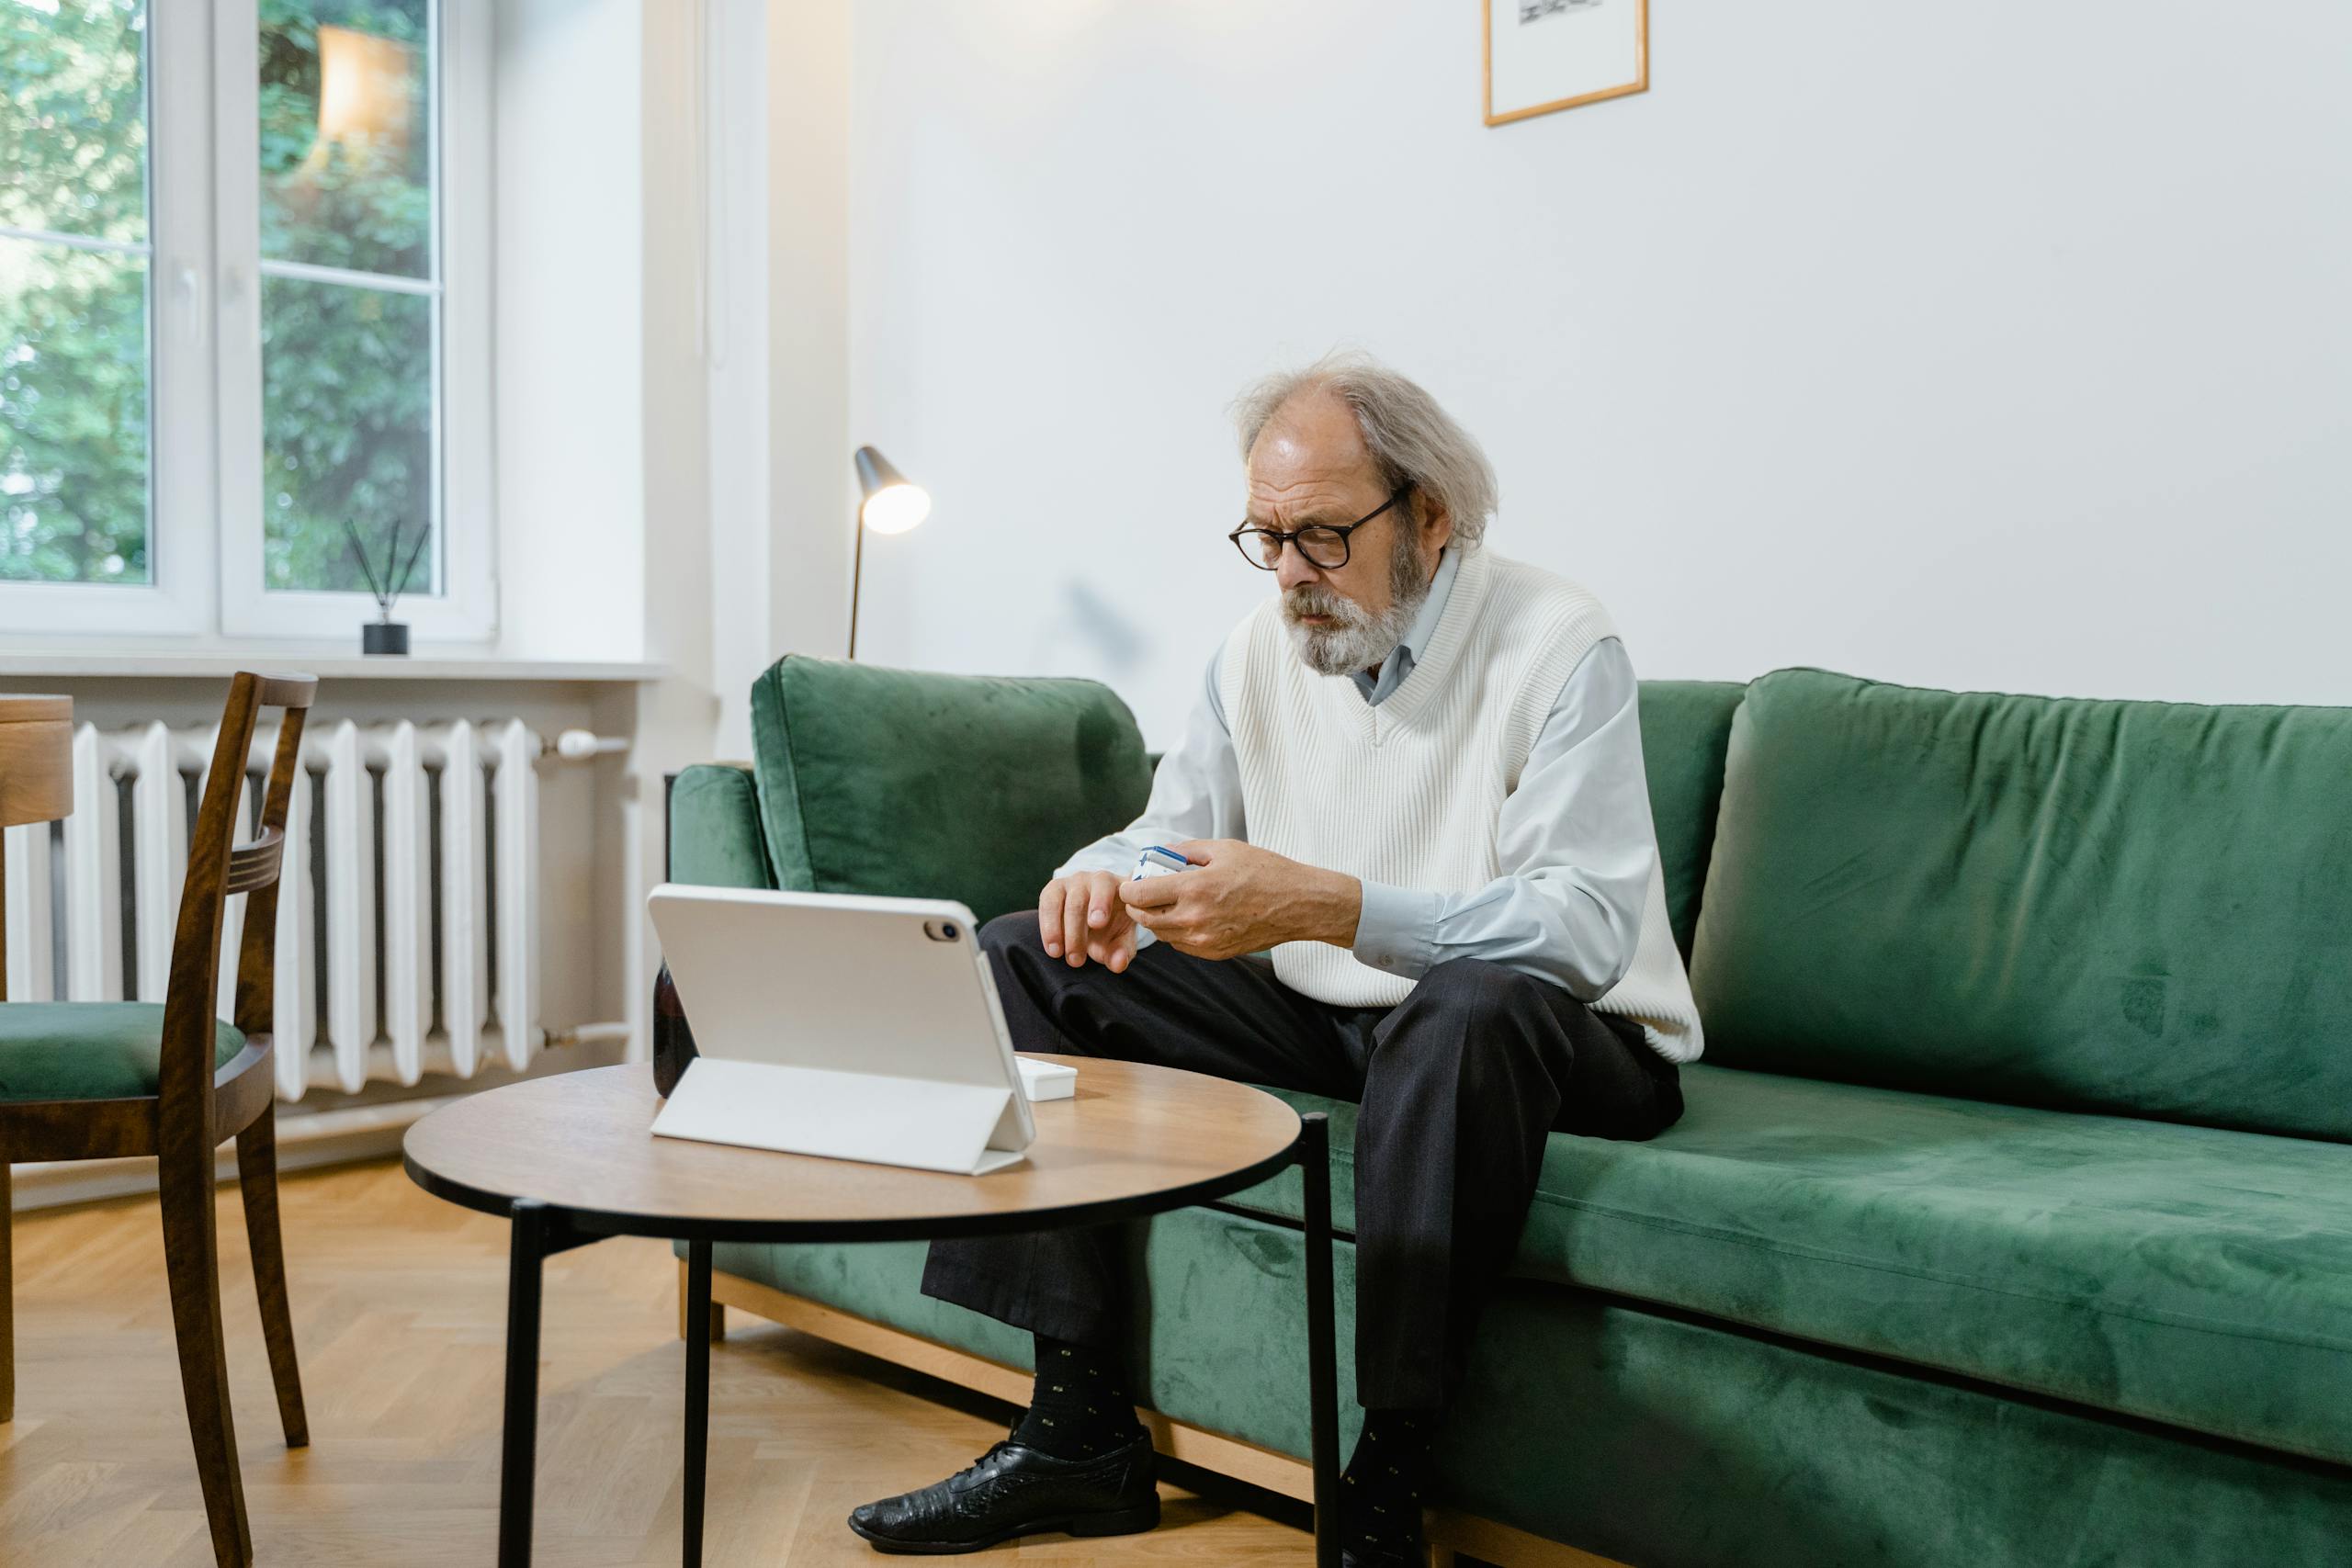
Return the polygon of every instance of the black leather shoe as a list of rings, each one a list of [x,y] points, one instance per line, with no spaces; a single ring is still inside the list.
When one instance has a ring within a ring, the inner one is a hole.
[[[1150,1438],[1141,1437],[1111,1453],[1081,1461],[1064,1461],[1009,1439],[998,1443],[968,1468],[930,1487],[858,1506],[848,1518],[851,1529],[886,1553],[955,1554],[975,1551],[1022,1535],[1062,1531],[1077,1536],[1107,1536],[1148,1531],[1160,1521]]]

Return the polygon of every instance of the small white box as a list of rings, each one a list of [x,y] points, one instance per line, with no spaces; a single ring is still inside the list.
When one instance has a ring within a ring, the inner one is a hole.
[[[1068,1066],[1036,1059],[1027,1055],[1016,1054],[1015,1059],[1028,1099],[1034,1102],[1073,1098],[1078,1073],[1076,1069]]]

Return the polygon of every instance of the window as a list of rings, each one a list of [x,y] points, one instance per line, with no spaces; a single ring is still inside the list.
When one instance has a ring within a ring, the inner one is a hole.
[[[216,0],[210,10],[144,0],[0,0],[0,629],[342,636],[372,613],[372,586],[402,583],[401,615],[427,636],[485,637],[493,629],[488,433],[488,7],[435,0]]]
[[[6,74],[6,118],[0,124],[0,321],[6,332],[0,364],[0,581],[132,586],[153,582],[151,299],[153,261],[149,183],[148,89],[143,17],[138,5],[31,5],[7,0],[0,33],[0,71]]]

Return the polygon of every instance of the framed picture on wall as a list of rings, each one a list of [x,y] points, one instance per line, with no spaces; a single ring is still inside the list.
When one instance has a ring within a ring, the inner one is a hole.
[[[1485,120],[1489,127],[1647,90],[1647,0],[1485,0]]]

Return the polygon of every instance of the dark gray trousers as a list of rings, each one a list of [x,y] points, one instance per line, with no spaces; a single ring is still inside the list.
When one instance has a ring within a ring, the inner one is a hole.
[[[1592,1010],[1561,988],[1489,962],[1459,959],[1436,965],[1396,1008],[1349,1009],[1318,1002],[1283,987],[1262,960],[1204,961],[1153,943],[1121,975],[1046,957],[1034,911],[993,919],[982,931],[1015,1048],[1155,1064],[1360,1102],[1354,1144],[1357,1393],[1366,1408],[1440,1409],[1460,1387],[1479,1312],[1515,1251],[1550,1132],[1645,1140],[1672,1125],[1683,1110],[1676,1067],[1645,1044],[1635,1023]],[[1125,1225],[1100,1226],[932,1244],[922,1292],[1049,1337],[1121,1350],[1128,1330],[1130,1248]]]

